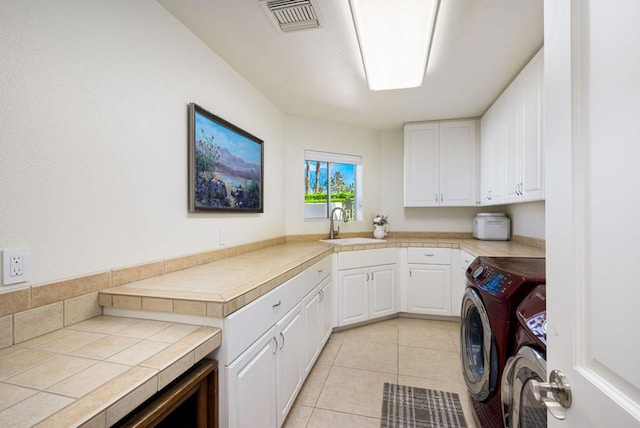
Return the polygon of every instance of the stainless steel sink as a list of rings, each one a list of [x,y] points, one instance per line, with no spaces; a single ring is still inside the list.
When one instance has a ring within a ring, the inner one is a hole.
[[[354,237],[350,238],[326,239],[319,241],[335,245],[355,245],[366,244],[385,243],[386,240],[381,239],[358,237]]]

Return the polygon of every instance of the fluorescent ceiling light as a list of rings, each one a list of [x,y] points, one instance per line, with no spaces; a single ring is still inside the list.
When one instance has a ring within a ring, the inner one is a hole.
[[[426,68],[439,0],[350,0],[350,5],[362,56],[367,80],[371,90],[384,90],[417,87],[422,84]]]

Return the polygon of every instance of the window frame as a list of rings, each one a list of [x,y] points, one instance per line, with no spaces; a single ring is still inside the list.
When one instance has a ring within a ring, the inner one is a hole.
[[[363,219],[363,165],[362,156],[318,151],[312,150],[304,150],[304,164],[308,161],[327,163],[327,191],[326,212],[324,217],[307,217],[306,210],[304,216],[304,221],[322,221],[329,220],[330,211],[332,210],[331,195],[331,170],[332,164],[345,164],[354,165],[355,169],[354,178],[355,183],[353,207],[353,221],[359,221]]]

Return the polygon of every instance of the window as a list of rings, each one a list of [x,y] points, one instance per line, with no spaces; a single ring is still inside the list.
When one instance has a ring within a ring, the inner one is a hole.
[[[362,199],[361,195],[362,169],[362,161],[360,156],[346,155],[312,151],[305,151],[304,172],[305,194],[305,219],[327,219],[334,208],[339,207],[343,208],[349,220],[362,220]],[[336,218],[340,220],[341,216],[336,213]]]

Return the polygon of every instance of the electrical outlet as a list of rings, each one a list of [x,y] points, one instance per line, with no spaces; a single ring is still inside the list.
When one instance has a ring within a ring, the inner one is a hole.
[[[3,272],[2,270],[3,285],[9,285],[29,281],[29,250],[23,249],[13,249],[11,250],[7,249],[3,251]]]
[[[219,244],[221,245],[225,245],[226,243],[225,233],[225,229],[222,227],[220,227],[219,230]]]

